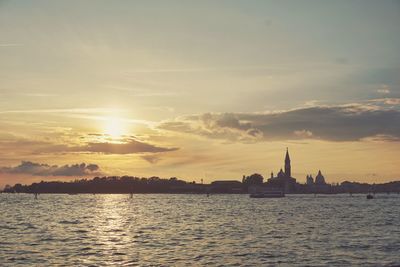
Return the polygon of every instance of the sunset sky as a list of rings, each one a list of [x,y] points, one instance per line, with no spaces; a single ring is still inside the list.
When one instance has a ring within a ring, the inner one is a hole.
[[[400,180],[400,1],[196,1],[50,1],[0,1],[0,185],[47,180],[61,180],[102,175],[117,175],[177,177],[190,181],[232,179],[240,180],[243,174],[261,173],[265,178],[282,167],[286,146],[291,153],[293,177],[304,183],[306,174],[316,175],[320,168],[328,182],[353,181],[379,182]]]

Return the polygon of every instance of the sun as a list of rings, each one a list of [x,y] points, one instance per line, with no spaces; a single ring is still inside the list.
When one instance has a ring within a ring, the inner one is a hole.
[[[105,119],[104,128],[104,133],[112,137],[113,138],[121,138],[125,133],[125,129],[123,121],[119,118],[111,117],[109,117]]]

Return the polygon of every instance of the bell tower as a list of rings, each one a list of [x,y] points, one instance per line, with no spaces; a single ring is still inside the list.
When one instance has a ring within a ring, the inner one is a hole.
[[[288,151],[288,147],[287,149],[285,159],[285,176],[287,177],[291,177],[291,166],[289,153]]]

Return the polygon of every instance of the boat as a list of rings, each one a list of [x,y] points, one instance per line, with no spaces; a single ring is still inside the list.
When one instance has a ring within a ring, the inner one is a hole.
[[[278,198],[285,197],[284,191],[280,189],[276,188],[269,188],[257,186],[253,186],[249,188],[249,197],[252,198]]]
[[[248,196],[251,198],[278,198],[285,197],[285,194],[281,191],[272,191],[268,192],[252,193]]]
[[[368,199],[372,199],[375,197],[371,194],[369,194],[365,197]]]

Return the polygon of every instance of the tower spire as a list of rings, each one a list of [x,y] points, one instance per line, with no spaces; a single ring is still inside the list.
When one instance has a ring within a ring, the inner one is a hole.
[[[285,159],[285,162],[289,162],[288,161],[290,162],[290,158],[289,154],[288,147],[287,147]]]
[[[285,159],[285,173],[286,177],[291,177],[291,166],[289,152],[287,147]]]

